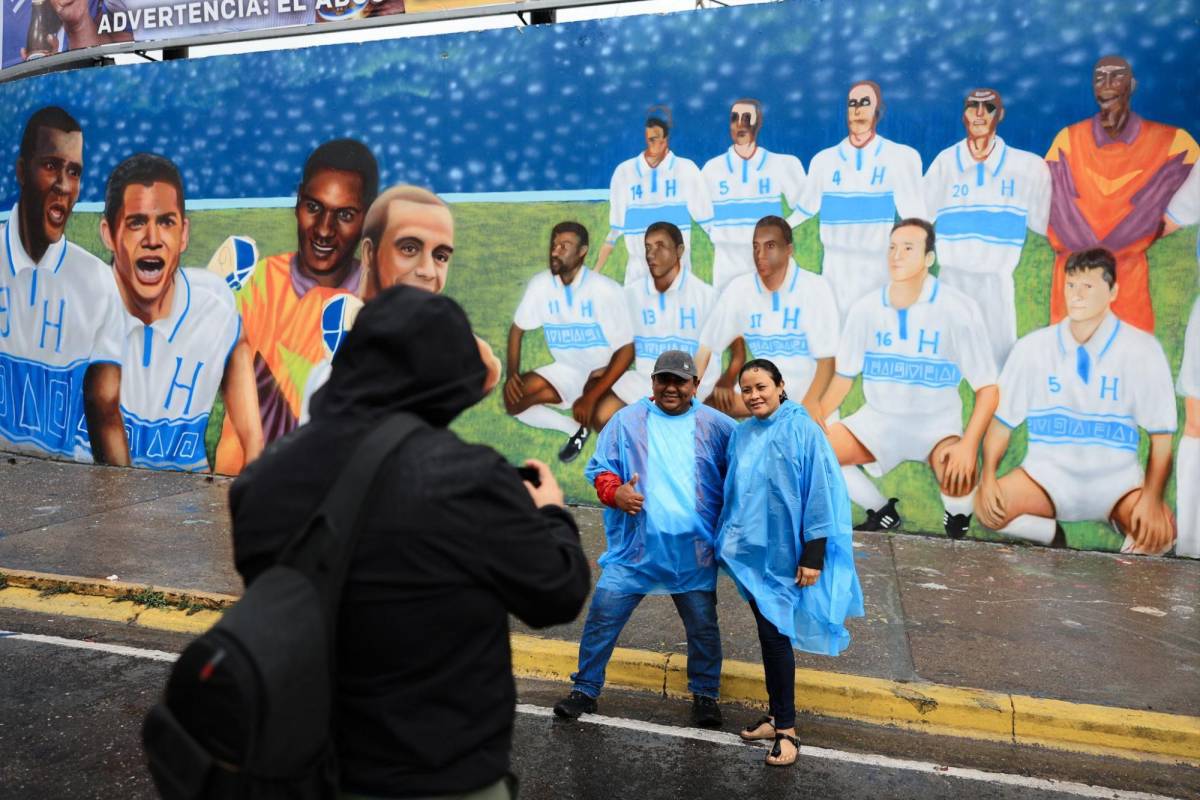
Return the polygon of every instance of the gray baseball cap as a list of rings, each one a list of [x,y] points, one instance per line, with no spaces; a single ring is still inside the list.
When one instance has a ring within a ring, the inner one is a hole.
[[[658,356],[653,369],[652,376],[665,373],[670,374],[686,379],[694,379],[698,376],[692,355],[680,350],[667,350]]]

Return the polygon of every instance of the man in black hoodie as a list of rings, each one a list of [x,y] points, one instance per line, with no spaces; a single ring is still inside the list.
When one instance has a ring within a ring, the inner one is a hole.
[[[545,464],[538,464],[541,487],[522,482],[516,471],[492,448],[462,442],[445,426],[481,398],[485,369],[464,311],[450,298],[399,285],[382,293],[364,308],[334,359],[331,379],[312,399],[311,422],[272,444],[234,483],[230,495],[236,566],[248,585],[273,562],[284,543],[313,513],[362,439],[394,412],[411,411],[429,423],[383,463],[375,494],[370,498],[343,595],[338,624],[339,647],[336,739],[344,792],[387,798],[457,795],[506,797],[515,702],[508,628],[509,612],[535,628],[570,621],[577,615],[590,587],[589,569],[573,519],[563,508],[563,494]]]

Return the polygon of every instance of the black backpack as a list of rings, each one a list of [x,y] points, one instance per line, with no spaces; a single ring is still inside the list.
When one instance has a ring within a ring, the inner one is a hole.
[[[293,798],[300,800],[332,798],[337,794],[338,773],[331,731],[334,708],[336,649],[335,625],[342,589],[361,522],[360,513],[382,461],[425,423],[411,414],[398,414],[367,435],[313,517],[285,546],[276,564],[262,573],[219,621],[184,650],[169,676],[163,699],[150,710],[143,725],[143,741],[153,779],[164,800],[199,800],[203,798]]]

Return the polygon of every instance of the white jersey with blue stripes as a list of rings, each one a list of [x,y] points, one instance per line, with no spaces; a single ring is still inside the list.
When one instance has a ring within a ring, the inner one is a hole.
[[[712,200],[713,216],[711,239],[715,245],[729,244],[745,248],[747,255],[751,252],[755,226],[758,220],[769,215],[784,216],[783,199],[792,210],[799,206],[806,176],[802,163],[795,156],[770,152],[759,146],[748,160],[743,158],[731,146],[726,152],[708,161],[701,171]]]
[[[800,205],[806,174],[800,160],[791,155],[772,153],[759,146],[749,159],[743,159],[732,146],[724,153],[708,161],[701,172],[713,201],[714,218],[709,232],[714,247],[713,284],[720,291],[735,277],[754,270],[753,251],[753,235],[757,221],[769,215],[784,216],[784,201],[791,210]],[[789,215],[794,225],[804,220],[804,215],[793,211]]]
[[[632,333],[623,289],[615,282],[585,267],[580,269],[571,284],[565,284],[548,270],[541,271],[530,280],[514,315],[513,324],[526,331],[542,328],[546,344],[555,361],[588,372],[607,366],[614,351],[631,342]]]
[[[180,268],[174,277],[175,285],[169,315],[148,325],[130,314],[125,314],[125,358],[121,381],[121,408],[132,462],[135,466],[191,471],[208,469],[204,437],[212,407],[223,380],[227,361],[241,334],[241,321],[232,291],[221,277],[205,270]]]
[[[826,263],[835,263],[841,257],[877,259],[886,272],[886,256],[891,228],[897,216],[926,218],[926,211],[921,186],[922,166],[920,156],[913,148],[893,142],[877,134],[865,147],[857,148],[847,139],[816,154],[811,161],[802,202],[797,210],[805,217],[820,215],[820,237],[825,250]]]
[[[832,291],[823,276],[803,269],[793,262],[789,264],[779,290],[771,292],[764,287],[757,272],[737,277],[722,292],[712,315],[701,336],[701,343],[714,354],[705,375],[719,373],[722,352],[740,336],[746,341],[748,358],[765,358],[773,361],[782,373],[790,396],[799,399],[805,395],[816,372],[817,360],[834,356],[838,351],[839,317]]]
[[[998,135],[986,161],[978,162],[971,157],[966,139],[941,152],[934,161],[924,179],[926,205],[936,229],[936,249],[941,266],[965,271],[1010,274],[1017,266],[1028,230],[1045,235],[1049,213],[1051,186],[1049,169],[1042,158],[1032,153],[1009,147]]]
[[[962,406],[958,387],[964,379],[974,391],[997,382],[997,372],[988,338],[977,304],[968,296],[928,275],[916,302],[906,309],[897,309],[890,303],[887,285],[857,301],[849,311],[836,361],[836,372],[851,379],[861,373],[866,403],[882,413],[908,413],[945,414],[961,423]]]
[[[1111,312],[1086,343],[1080,345],[1071,334],[1069,317],[1057,324],[1031,332],[1017,341],[1000,377],[1000,404],[995,417],[1010,428],[1027,423],[1028,447],[1025,464],[1046,467],[1045,473],[1064,472],[1083,482],[1138,465],[1139,427],[1150,433],[1174,433],[1178,422],[1169,364],[1156,337],[1121,321]],[[1043,487],[1053,495],[1053,487]]]
[[[92,461],[83,403],[84,376],[91,363],[122,363],[123,308],[110,267],[63,237],[51,245],[36,265],[23,248],[18,232],[19,209],[14,206],[7,224],[0,225],[0,245],[3,249],[3,263],[0,267],[0,447]]]
[[[625,285],[636,284],[647,272],[644,248],[645,230],[656,221],[672,222],[684,234],[684,267],[690,266],[691,244],[690,235],[692,222],[708,228],[713,216],[712,202],[699,170],[694,162],[668,151],[662,162],[653,167],[648,164],[643,153],[620,164],[613,173],[610,185],[610,232],[607,238],[607,244],[614,244],[623,235],[629,256],[625,277]]]
[[[659,292],[650,276],[646,275],[640,283],[625,287],[625,295],[630,313],[635,351],[635,371],[645,379],[644,385],[649,387],[654,365],[659,355],[670,350],[681,350],[694,356],[699,348],[701,334],[711,314],[716,297],[715,290],[686,270],[681,270],[675,280],[665,292]],[[706,397],[714,381],[706,374],[700,388],[700,397]]]

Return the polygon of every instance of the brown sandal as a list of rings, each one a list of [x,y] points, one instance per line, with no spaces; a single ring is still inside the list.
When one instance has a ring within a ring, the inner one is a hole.
[[[746,742],[773,739],[775,735],[775,728],[771,716],[763,716],[752,724],[745,727],[739,734],[741,739]],[[766,733],[757,733],[764,724],[770,726],[770,731]]]
[[[766,765],[776,767],[785,767],[792,766],[798,758],[800,743],[797,737],[782,733],[777,732],[774,737],[774,745],[765,760]],[[784,761],[770,759],[778,759],[782,757],[782,753],[781,742],[785,740],[790,742],[795,749],[790,760]]]

